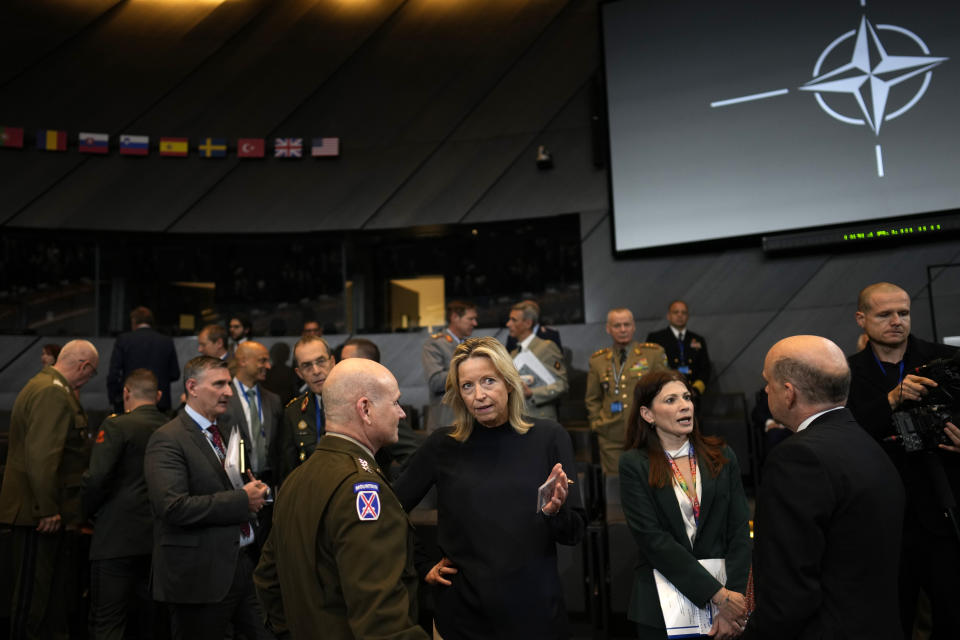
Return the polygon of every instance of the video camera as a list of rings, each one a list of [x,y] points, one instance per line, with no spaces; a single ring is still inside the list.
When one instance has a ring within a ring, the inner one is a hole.
[[[939,385],[928,389],[928,393],[919,401],[905,403],[905,408],[892,414],[893,424],[896,434],[896,439],[907,453],[930,451],[936,451],[939,444],[952,444],[944,432],[945,423],[953,420],[952,416],[960,412],[960,358],[956,357],[934,360],[916,369],[915,374],[935,381]]]

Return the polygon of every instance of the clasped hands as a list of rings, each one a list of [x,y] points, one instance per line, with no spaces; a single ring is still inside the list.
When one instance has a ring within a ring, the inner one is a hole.
[[[741,594],[722,587],[710,600],[718,607],[718,614],[708,635],[713,636],[719,640],[734,638],[742,634],[747,622],[747,610],[745,597]]]

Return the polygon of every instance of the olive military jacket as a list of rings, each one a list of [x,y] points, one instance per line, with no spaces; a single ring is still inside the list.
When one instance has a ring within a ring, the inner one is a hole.
[[[286,406],[276,445],[280,452],[278,457],[279,469],[278,484],[282,483],[287,476],[313,453],[320,438],[324,433],[322,406],[318,412],[316,394],[309,390],[291,400]]]
[[[88,464],[91,445],[87,433],[87,416],[66,379],[53,366],[47,366],[29,380],[16,398],[11,415],[8,456],[0,496],[0,523],[22,526],[36,526],[42,518],[60,514],[64,528],[77,528],[82,521],[80,495],[81,477]]]
[[[609,347],[598,350],[590,357],[585,400],[590,428],[601,436],[614,441],[622,443],[625,437],[625,428],[632,404],[634,390],[639,379],[649,371],[668,368],[667,358],[662,346],[652,343],[639,343],[635,341],[624,347],[627,358],[619,370],[619,356],[613,348]],[[615,410],[615,403],[620,403],[619,411]]]
[[[253,578],[269,629],[279,635],[288,631],[293,638],[379,638],[427,640],[427,634],[417,624],[417,577],[413,564],[413,530],[405,511],[370,453],[351,440],[329,434],[321,438],[313,455],[287,478],[276,500],[272,530]]]

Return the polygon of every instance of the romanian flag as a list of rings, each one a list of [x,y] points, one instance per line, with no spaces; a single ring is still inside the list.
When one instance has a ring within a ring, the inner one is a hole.
[[[159,145],[159,156],[185,157],[188,155],[189,145],[187,138],[160,138]]]
[[[83,153],[91,153],[104,154],[108,153],[109,135],[105,133],[98,133],[82,132],[78,134],[78,150]]]
[[[201,157],[206,158],[219,158],[226,157],[227,153],[227,144],[225,139],[215,138],[205,138],[198,148]]]
[[[41,130],[37,132],[36,144],[38,149],[53,151],[65,151],[67,146],[67,135],[66,131],[48,130]]]
[[[0,126],[0,147],[4,147],[23,148],[23,128]]]

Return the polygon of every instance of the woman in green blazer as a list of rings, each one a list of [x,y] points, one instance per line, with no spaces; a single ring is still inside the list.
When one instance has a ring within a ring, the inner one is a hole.
[[[666,639],[666,629],[652,570],[656,569],[699,608],[711,601],[720,608],[710,634],[719,640],[741,634],[746,617],[745,594],[750,564],[748,508],[735,455],[720,438],[703,436],[695,420],[690,388],[682,373],[670,370],[651,372],[642,377],[634,392],[633,408],[628,425],[624,452],[619,463],[622,505],[628,524],[639,547],[639,559],[627,617],[636,622],[640,639]],[[727,584],[720,584],[697,560],[723,557],[726,566]]]

